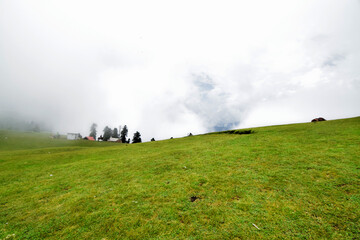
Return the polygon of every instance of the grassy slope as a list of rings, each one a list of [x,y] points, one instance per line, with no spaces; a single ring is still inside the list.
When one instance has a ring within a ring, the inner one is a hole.
[[[257,128],[255,134],[246,135],[212,134],[131,145],[59,140],[53,140],[41,134],[17,137],[18,133],[0,132],[0,240],[13,233],[15,238],[38,239],[104,239],[185,239],[259,239],[263,238],[346,239],[360,238],[360,218],[360,118],[333,121]],[[201,198],[193,202],[189,200],[193,195]],[[253,223],[261,229],[256,229]]]

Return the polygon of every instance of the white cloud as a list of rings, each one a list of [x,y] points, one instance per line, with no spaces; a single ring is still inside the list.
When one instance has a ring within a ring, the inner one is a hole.
[[[191,133],[200,133],[226,127],[249,125],[257,119],[265,119],[262,124],[280,123],[288,121],[301,121],[323,109],[330,109],[326,115],[339,117],[359,115],[356,102],[360,86],[360,71],[358,67],[360,59],[360,5],[358,1],[271,1],[260,0],[248,2],[230,1],[182,1],[177,3],[166,1],[138,1],[9,1],[0,3],[0,105],[2,109],[20,112],[28,119],[44,119],[52,123],[55,129],[61,131],[79,131],[86,134],[91,123],[97,121],[100,130],[106,125],[113,127],[128,124],[131,134],[137,130],[141,132],[144,140],[175,137]],[[337,104],[327,101],[318,108],[313,106],[313,100],[319,92],[326,99],[336,95]]]

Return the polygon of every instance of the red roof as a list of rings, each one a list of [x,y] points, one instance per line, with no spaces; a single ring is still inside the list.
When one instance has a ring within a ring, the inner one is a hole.
[[[86,138],[91,141],[95,141],[95,139],[93,137],[89,136]]]

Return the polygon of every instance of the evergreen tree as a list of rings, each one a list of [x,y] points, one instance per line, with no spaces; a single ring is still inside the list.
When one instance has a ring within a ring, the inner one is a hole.
[[[103,131],[104,131],[103,140],[104,141],[105,141],[109,140],[112,134],[112,132],[111,128],[110,128],[107,126],[106,126]]]
[[[118,130],[117,128],[114,128],[112,132],[112,137],[114,138],[118,138],[119,137]]]
[[[152,137],[151,141],[155,141],[154,137],[153,139]]]
[[[93,137],[96,141],[97,129],[96,131],[97,125],[98,124],[94,123],[91,125],[90,132],[89,136]]]
[[[135,132],[132,140],[132,143],[141,143],[142,142],[141,137],[141,135],[137,130],[136,134]]]
[[[120,136],[122,143],[126,143],[126,138],[128,134],[128,130],[126,125],[125,125],[122,130],[121,132],[121,136]]]

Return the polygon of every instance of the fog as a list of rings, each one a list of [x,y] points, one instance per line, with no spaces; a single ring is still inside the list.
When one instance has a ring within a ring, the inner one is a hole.
[[[135,131],[140,132],[144,141],[184,136],[191,132],[197,134],[227,129],[309,121],[318,116],[331,119],[360,116],[360,2],[356,0],[292,1],[182,1],[178,2],[158,1],[15,1],[0,1],[0,119],[12,122],[40,122],[44,129],[59,133],[80,132],[83,136],[88,135],[91,123],[98,123],[98,136],[107,124],[111,128],[128,125],[130,138]]]

